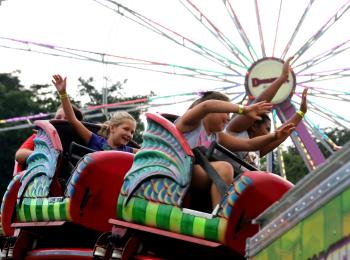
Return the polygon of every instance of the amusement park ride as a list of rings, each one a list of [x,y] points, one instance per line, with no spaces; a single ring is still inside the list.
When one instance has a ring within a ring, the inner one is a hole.
[[[350,147],[349,143],[326,160],[318,147],[314,137],[320,137],[322,143],[331,147],[335,144],[323,133],[315,132],[316,128],[307,120],[299,124],[291,138],[311,173],[294,186],[285,178],[269,172],[260,171],[237,157],[225,148],[215,143],[207,150],[191,150],[183,136],[168,119],[160,114],[146,112],[147,125],[140,151],[135,155],[117,151],[92,151],[85,147],[67,122],[58,120],[39,120],[35,123],[38,133],[35,141],[35,152],[27,159],[27,169],[21,172],[15,172],[4,196],[1,209],[3,230],[5,234],[1,239],[1,259],[122,259],[149,260],[172,259],[327,259],[350,259]],[[251,100],[257,97],[280,75],[286,54],[295,36],[291,37],[281,58],[267,57],[262,46],[262,58],[257,57],[229,1],[224,2],[250,54],[245,56],[227,41],[227,45],[238,60],[250,64],[244,76],[245,91]],[[191,172],[194,161],[201,164],[210,177],[218,174],[208,166],[211,160],[235,160],[244,165],[247,171],[237,176],[234,181],[226,190],[219,206],[212,211],[205,200],[210,193],[199,193],[190,186]],[[273,116],[285,123],[295,112],[293,97],[297,87],[307,87],[297,80],[308,76],[301,72],[337,53],[345,51],[347,42],[335,47],[295,67],[272,101],[275,105]],[[113,1],[106,1],[118,13],[147,24],[168,38],[174,32]],[[334,23],[349,9],[348,1],[331,18],[294,56],[296,61]],[[196,18],[201,17],[200,22],[206,21],[221,41],[227,40],[223,35],[191,1],[182,1]],[[198,75],[220,79],[230,75],[206,73],[191,68],[184,68],[191,72],[190,76]],[[196,52],[215,59],[226,67],[225,60],[201,46]],[[328,71],[329,76],[341,78],[346,70]],[[296,29],[296,33],[314,1],[310,1]],[[321,72],[308,75],[314,79],[328,78],[326,74]],[[191,41],[181,35],[185,48],[192,49]],[[241,76],[239,70],[232,69],[231,75]],[[330,116],[325,115],[338,123],[339,118]],[[86,123],[95,132],[96,126]],[[343,94],[338,94],[333,97],[340,98]],[[317,110],[317,105],[311,105]]]

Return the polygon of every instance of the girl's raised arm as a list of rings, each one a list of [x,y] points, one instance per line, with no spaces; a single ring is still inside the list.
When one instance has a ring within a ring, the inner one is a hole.
[[[198,127],[201,121],[207,114],[212,113],[236,113],[243,114],[251,118],[255,119],[261,119],[259,114],[268,112],[272,109],[272,104],[262,101],[258,103],[248,106],[244,106],[235,104],[227,101],[215,100],[207,100],[198,104],[192,108],[186,111],[184,115],[176,122],[176,125],[179,130],[183,132],[189,132],[193,130]]]
[[[73,126],[75,130],[83,140],[86,144],[88,144],[91,138],[92,134],[92,132],[83,125],[81,121],[79,121],[76,117],[73,109],[68,95],[66,91],[66,82],[67,80],[65,76],[64,80],[61,75],[53,75],[53,78],[52,82],[55,86],[59,94],[64,112],[67,119]]]

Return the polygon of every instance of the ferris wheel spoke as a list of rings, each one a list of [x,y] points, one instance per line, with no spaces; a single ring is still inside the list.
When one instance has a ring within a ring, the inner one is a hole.
[[[266,57],[266,54],[264,41],[262,29],[262,24],[261,24],[259,8],[258,4],[258,0],[256,0],[254,1],[255,5],[256,19],[257,19],[259,35],[260,39],[260,43],[263,57]]]
[[[306,122],[306,124],[312,132],[323,145],[330,153],[334,153],[335,149],[334,149],[336,145],[325,132],[316,125],[309,117],[305,116],[304,118],[304,122]]]
[[[258,57],[252,45],[239,20],[238,17],[234,11],[234,10],[229,0],[222,0],[231,19],[236,27],[237,30],[249,53],[253,61],[255,61],[259,58]]]
[[[301,74],[297,74],[298,78],[306,78],[308,79],[301,80],[297,83],[300,84],[308,83],[312,82],[329,80],[334,79],[349,77],[350,75],[349,70],[350,72],[350,68],[344,68],[342,69],[338,69],[326,71],[309,73]]]
[[[299,84],[297,85],[303,88],[307,88],[315,90],[321,90],[328,91],[325,93],[336,93],[342,95],[350,95],[350,92],[348,91],[344,91],[327,88],[323,88],[318,86],[312,86],[303,84]]]
[[[75,49],[67,48],[62,47],[48,44],[25,40],[14,39],[12,38],[0,37],[0,40],[10,41],[11,43],[15,43],[20,45],[24,45],[27,47],[15,47],[7,45],[0,45],[0,47],[5,48],[35,53],[53,56],[73,59],[85,61],[96,61],[92,57],[88,56],[89,52]]]
[[[203,14],[203,12],[194,4],[189,0],[186,0],[187,4],[183,0],[179,0],[182,5],[207,29],[210,33],[216,37],[218,41],[234,55],[242,64],[247,70],[248,68],[244,60],[250,62],[248,63],[252,63],[252,62],[248,57],[244,55],[242,51],[241,51],[232,43],[230,39],[223,34],[213,22],[209,20],[207,16]],[[192,12],[193,8],[196,12],[197,13]]]
[[[89,61],[89,59],[81,57],[77,57],[76,55],[67,55],[50,52],[44,51],[34,50],[30,48],[26,48],[14,47],[4,45],[0,45],[1,48],[5,48],[8,49],[21,51],[35,53],[43,55],[53,56],[57,57],[61,57],[66,58],[80,60],[85,61]]]
[[[237,76],[238,75],[243,75],[242,73],[232,66],[236,66],[241,69],[246,68],[229,59],[225,56],[213,51],[206,47],[202,44],[196,42],[184,36],[179,33],[164,26],[159,23],[152,20],[112,0],[104,0],[105,1],[112,3],[117,6],[117,9],[111,7],[107,7],[129,20],[138,24],[155,33],[160,35],[165,38],[177,44],[178,45],[187,49],[209,60],[235,72]],[[103,0],[93,0],[99,3]]]
[[[295,29],[285,48],[281,56],[282,61],[283,60],[288,52],[296,36],[299,31],[301,26],[304,21],[304,20],[308,13],[311,8],[311,7],[315,0],[310,0],[306,8]]]
[[[346,122],[347,121],[345,118],[345,121],[342,117],[340,118],[336,115],[332,115],[332,114],[327,112],[322,108],[309,101],[308,101],[310,109],[309,110],[313,113],[327,120],[336,125],[346,128],[346,126],[338,120],[336,119],[339,119]],[[297,102],[293,101],[291,101],[296,103],[294,104],[301,105]]]
[[[328,100],[341,101],[346,102],[350,102],[350,99],[348,99],[339,95],[340,94],[336,94],[330,95],[332,94],[318,93],[308,93],[308,96],[313,96],[318,98],[322,98]]]
[[[112,64],[124,67],[132,68],[142,70],[161,73],[165,74],[181,76],[217,81],[226,82],[237,85],[242,85],[238,82],[231,79],[235,77],[232,74],[224,73],[190,67],[164,63],[135,63],[106,61],[105,64]]]
[[[276,28],[275,33],[273,46],[272,57],[274,57],[276,44],[277,40],[278,31],[279,27],[280,18],[282,7],[282,0],[280,0],[280,2],[278,16],[276,24]]]
[[[294,67],[295,72],[296,70],[297,75],[302,72],[310,68],[327,60],[334,57],[339,54],[349,49],[350,49],[350,40],[348,40],[344,42],[314,57],[309,60],[295,66]]]
[[[81,60],[119,66],[124,67],[160,73],[183,76],[216,81],[233,83],[234,84],[241,85],[241,83],[231,79],[233,78],[242,77],[231,73],[226,73],[218,71],[210,70],[179,65],[156,61],[152,61],[141,59],[121,56],[105,53],[90,51],[58,46],[35,42],[12,39],[9,40],[28,46],[25,50],[23,47],[23,51],[29,51],[49,55]],[[41,48],[50,50],[51,52],[38,51],[31,48],[29,46],[35,46]],[[0,39],[7,39],[5,38],[0,36]]]
[[[241,84],[235,84],[233,85],[227,86],[214,88],[214,90],[219,91],[225,91],[235,88],[244,86]]]
[[[241,101],[237,103],[242,103],[243,99],[244,101],[245,95],[247,93],[243,92],[245,93],[242,93],[232,98],[231,97],[231,102],[232,102],[243,96],[242,101]]]
[[[338,9],[338,11],[320,28],[303,46],[292,56],[294,56],[293,63],[294,63],[299,59],[301,55],[307,51],[320,37],[324,35],[324,33],[336,23],[349,9],[350,5],[349,6],[350,1],[348,0],[342,7]]]
[[[350,101],[350,99],[348,99],[348,96],[350,96],[350,92],[340,91],[334,91],[330,89],[327,89],[315,87],[307,87],[313,91],[309,91],[308,96],[314,96],[320,98],[332,99],[334,100],[348,102]],[[296,95],[300,98],[300,96],[303,94],[300,92],[295,92]],[[307,86],[301,86],[305,88]]]
[[[350,93],[345,93],[341,94],[337,93],[331,93],[325,92],[316,88],[317,89],[313,89],[314,92],[318,92],[317,93],[313,93],[313,92],[308,93],[309,96],[314,96],[318,98],[322,98],[339,101],[346,102],[350,102],[350,99],[348,99],[348,96],[350,96]],[[300,98],[301,93],[296,93]]]

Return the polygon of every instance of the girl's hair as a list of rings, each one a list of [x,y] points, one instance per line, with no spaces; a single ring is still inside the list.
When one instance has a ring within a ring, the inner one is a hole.
[[[202,96],[191,104],[189,108],[190,109],[199,104],[207,100],[216,100],[227,101],[229,102],[230,100],[228,96],[222,93],[215,91],[206,91],[201,94]]]
[[[124,123],[126,119],[127,120],[132,120],[136,125],[136,121],[135,119],[132,115],[125,111],[119,111],[114,113],[113,113],[110,119],[111,120],[109,120],[105,122],[101,125],[101,129],[98,131],[98,135],[108,138],[110,131],[110,126],[118,126]]]

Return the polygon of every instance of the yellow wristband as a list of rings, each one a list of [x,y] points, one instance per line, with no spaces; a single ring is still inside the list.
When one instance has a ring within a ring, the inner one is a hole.
[[[244,106],[240,104],[239,106],[238,113],[239,114],[243,114],[244,112]]]
[[[298,114],[302,119],[305,115],[305,113],[300,110],[299,110],[295,113]]]
[[[59,94],[59,96],[61,100],[67,98],[68,98],[68,94],[66,93],[62,93],[64,94]]]

